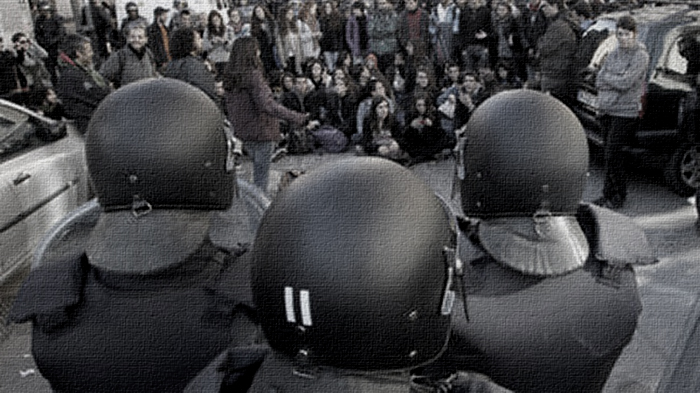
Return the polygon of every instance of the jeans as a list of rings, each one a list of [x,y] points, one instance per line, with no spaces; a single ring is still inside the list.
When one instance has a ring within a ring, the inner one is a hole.
[[[335,51],[332,52],[326,51],[323,54],[323,55],[328,72],[330,73],[334,72],[336,64],[338,60],[339,54],[339,52]]]
[[[625,151],[625,147],[629,146],[633,139],[638,126],[638,119],[605,115],[601,119],[601,124],[605,132],[605,178],[603,192],[603,196],[610,201],[625,202],[627,194],[627,178],[625,164],[627,152]]]
[[[254,184],[267,194],[267,192],[271,159],[276,143],[271,141],[244,141],[244,148],[253,161],[253,174]]]

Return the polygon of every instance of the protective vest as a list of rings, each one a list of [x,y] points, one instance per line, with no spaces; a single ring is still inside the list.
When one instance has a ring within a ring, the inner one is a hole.
[[[656,262],[643,231],[625,216],[591,205],[581,205],[576,216],[591,247],[590,257],[582,268],[559,276],[527,276],[497,262],[478,245],[478,225],[463,223],[459,229],[468,235],[468,241],[460,242],[459,255],[465,266],[463,287],[468,311],[468,321],[458,304],[454,309],[452,338],[445,355],[433,367],[465,369],[483,373],[504,387],[520,392],[592,392],[601,390],[622,350],[631,341],[641,310],[641,303],[632,266]]]

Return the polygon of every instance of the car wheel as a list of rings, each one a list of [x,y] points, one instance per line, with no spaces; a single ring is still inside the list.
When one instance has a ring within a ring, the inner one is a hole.
[[[665,168],[665,179],[668,186],[673,192],[683,197],[688,197],[694,195],[697,187],[700,186],[700,146],[688,143],[683,143],[675,150]]]

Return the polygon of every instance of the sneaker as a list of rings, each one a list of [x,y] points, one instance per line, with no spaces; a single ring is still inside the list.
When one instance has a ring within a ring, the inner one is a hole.
[[[275,162],[282,158],[283,157],[288,153],[288,150],[287,149],[283,147],[284,148],[278,148],[273,154],[271,158],[271,162]]]

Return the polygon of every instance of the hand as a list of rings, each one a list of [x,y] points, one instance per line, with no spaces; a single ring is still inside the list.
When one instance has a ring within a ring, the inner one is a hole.
[[[320,122],[317,120],[313,120],[309,122],[306,127],[307,130],[312,130],[320,126]]]
[[[487,37],[487,35],[483,30],[479,30],[475,35],[476,38],[480,40],[481,40]]]

